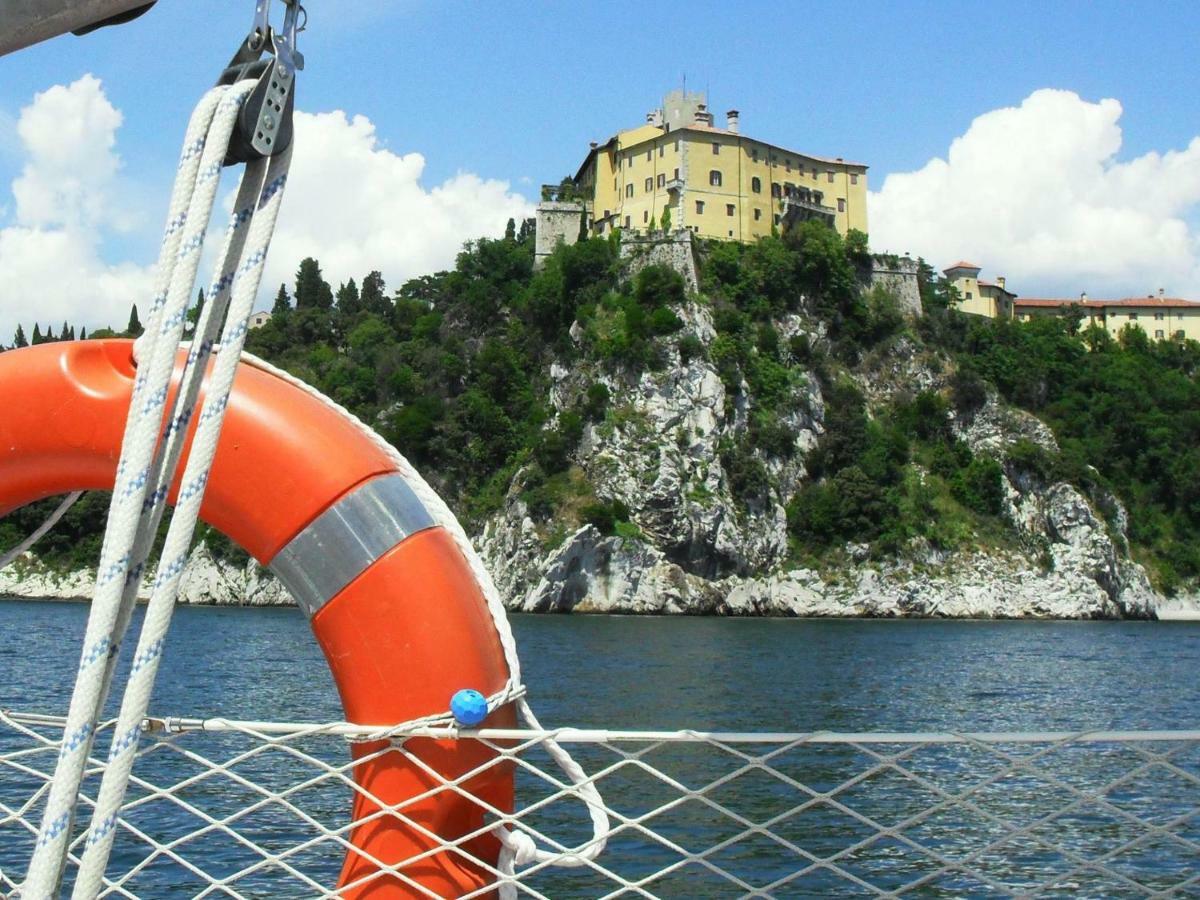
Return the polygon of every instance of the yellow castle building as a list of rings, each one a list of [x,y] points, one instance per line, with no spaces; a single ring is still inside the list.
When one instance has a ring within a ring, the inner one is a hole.
[[[729,110],[724,127],[715,127],[705,94],[675,90],[664,98],[663,106],[648,113],[645,124],[618,133],[602,144],[594,143],[574,178],[577,193],[584,198],[586,228],[591,235],[606,234],[614,228],[641,230],[660,229],[666,210],[672,229],[684,228],[701,237],[753,241],[793,222],[814,218],[824,219],[844,235],[851,228],[867,232],[867,165],[802,153],[741,134],[739,111]]]

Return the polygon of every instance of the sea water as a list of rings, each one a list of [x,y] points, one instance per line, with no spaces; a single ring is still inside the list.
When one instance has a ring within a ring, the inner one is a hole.
[[[619,729],[753,731],[1043,731],[1195,729],[1200,720],[1200,623],[859,620],[798,620],[541,616],[511,616],[532,704],[545,725]],[[303,616],[293,608],[181,608],[176,612],[151,709],[152,714],[288,721],[333,721],[342,717],[329,672]],[[7,600],[0,607],[0,708],[61,714],[66,709],[88,607],[82,604]],[[731,862],[765,882],[798,862],[770,845]],[[656,884],[655,893],[666,896],[726,896],[738,891],[718,878],[702,888],[697,880]],[[777,896],[855,895],[852,886],[837,880],[781,888]],[[551,896],[590,896],[603,886],[580,878],[553,881]],[[698,753],[690,775],[698,785],[720,776],[721,768]],[[675,822],[683,841],[713,826],[703,814]],[[832,819],[806,833],[816,844],[846,838]],[[652,851],[630,846],[634,875],[661,864]],[[919,895],[992,895],[944,881]],[[1168,845],[1142,865],[1170,868],[1178,863],[1178,847]],[[835,752],[817,769],[805,769],[811,779],[832,778],[841,758]],[[897,794],[876,811],[881,815],[910,807]],[[762,807],[766,816],[779,784],[769,779]],[[1014,784],[1008,802],[1033,804]],[[185,896],[192,891],[163,887],[163,896]],[[1183,785],[1188,803],[1196,803],[1196,788]],[[18,864],[0,850],[0,868]],[[1084,837],[1097,827],[1093,821],[1080,826]],[[687,750],[672,762],[689,766]],[[893,859],[899,882],[907,870]],[[1200,762],[1192,752],[1184,766]]]

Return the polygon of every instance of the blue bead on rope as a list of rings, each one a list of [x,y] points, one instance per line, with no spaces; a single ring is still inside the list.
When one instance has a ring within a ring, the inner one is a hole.
[[[471,689],[463,689],[456,692],[451,699],[450,708],[456,720],[462,725],[469,727],[473,727],[480,724],[486,718],[488,711],[486,698],[478,691]]]

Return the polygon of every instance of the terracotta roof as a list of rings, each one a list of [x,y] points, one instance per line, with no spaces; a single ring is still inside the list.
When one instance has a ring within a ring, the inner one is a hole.
[[[1200,309],[1200,302],[1176,298],[1145,297],[1147,298],[1095,299],[1082,300],[1073,298],[1026,298],[1015,300],[1015,306],[1023,306],[1045,308],[1074,305],[1089,308],[1123,307],[1128,308],[1191,308]]]
[[[963,261],[959,261],[943,270],[944,273],[956,269],[970,269],[981,270],[982,267],[974,263]]]

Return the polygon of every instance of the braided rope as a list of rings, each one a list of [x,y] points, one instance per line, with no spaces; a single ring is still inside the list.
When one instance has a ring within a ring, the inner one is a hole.
[[[128,622],[140,572],[131,568],[158,431],[158,421],[174,361],[165,351],[155,353],[139,369],[132,394],[92,602],[60,752],[35,847],[24,884],[24,897],[40,900],[56,895],[63,873],[78,793],[120,642]],[[189,296],[169,307],[169,289],[175,279],[186,232],[190,243],[203,235],[203,224],[197,233],[195,221],[203,210],[196,202],[201,173],[201,158],[227,88],[213,88],[201,98],[189,121],[171,200],[159,260],[148,329],[156,334],[179,312],[179,329]],[[231,130],[236,108],[225,114]],[[216,178],[210,178],[214,197]]]

